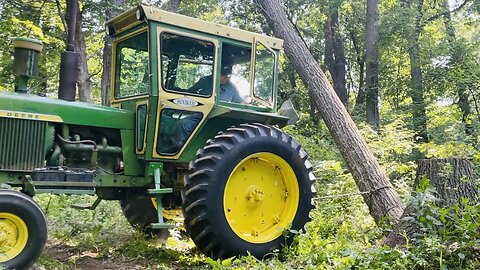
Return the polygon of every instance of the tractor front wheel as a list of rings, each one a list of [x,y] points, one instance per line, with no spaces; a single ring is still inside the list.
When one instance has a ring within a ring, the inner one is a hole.
[[[298,143],[285,133],[275,128],[259,124],[245,124],[238,127],[229,129],[207,142],[206,146],[197,152],[197,159],[190,164],[189,174],[186,178],[186,184],[183,205],[186,228],[198,248],[205,254],[214,258],[223,258],[250,253],[256,257],[261,258],[284,245],[292,242],[292,234],[288,229],[301,230],[309,219],[309,213],[313,206],[312,199],[314,195],[312,167],[305,152]]]
[[[8,269],[28,269],[37,259],[40,255],[47,240],[47,227],[45,218],[43,213],[39,206],[28,196],[16,191],[10,190],[0,190],[0,268],[4,267]]]

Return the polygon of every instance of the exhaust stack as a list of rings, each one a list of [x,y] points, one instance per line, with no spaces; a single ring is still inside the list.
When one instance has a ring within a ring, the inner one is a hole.
[[[78,6],[78,0],[69,0],[67,4],[67,17],[70,18],[68,26],[67,41],[66,51],[62,53],[61,57],[59,85],[58,98],[63,100],[70,101],[75,101],[76,93],[76,83],[78,76],[78,67],[79,57],[78,53],[74,52],[74,48],[76,21]]]
[[[14,48],[14,52],[13,73],[16,77],[15,80],[15,92],[24,93],[28,93],[28,82],[30,78],[36,76],[38,73],[38,57],[43,48],[43,45],[41,41],[35,39],[25,38],[15,38],[12,43]]]

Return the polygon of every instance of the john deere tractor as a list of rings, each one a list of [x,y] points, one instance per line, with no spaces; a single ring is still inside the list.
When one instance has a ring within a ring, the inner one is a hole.
[[[29,80],[36,74],[38,58],[43,47],[40,41],[18,37],[12,42],[15,50],[14,71],[16,77],[15,92],[0,91],[0,265],[9,269],[24,269],[32,265],[41,253],[47,238],[47,226],[41,208],[30,198],[39,193],[95,195],[97,199],[93,205],[76,205],[77,208],[93,209],[103,200],[119,200],[124,214],[131,225],[147,233],[159,234],[173,227],[167,222],[169,210],[182,209],[186,230],[200,251],[216,259],[250,253],[259,259],[293,240],[290,230],[301,230],[309,219],[314,193],[312,167],[305,152],[296,140],[279,129],[287,123],[288,118],[277,114],[278,67],[282,40],[203,21],[145,6],[138,6],[107,22],[107,32],[113,39],[111,82],[111,107],[75,102],[75,81],[76,57],[70,42],[62,58],[58,99],[28,93]],[[228,98],[224,91],[236,91],[237,99]]]

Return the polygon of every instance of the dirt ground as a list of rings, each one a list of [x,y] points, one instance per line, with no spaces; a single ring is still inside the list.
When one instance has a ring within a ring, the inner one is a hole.
[[[136,270],[148,268],[148,265],[144,265],[140,262],[136,261],[136,262],[126,260],[120,261],[118,257],[114,259],[108,258],[99,258],[97,253],[90,251],[84,252],[80,254],[74,249],[67,246],[55,245],[56,246],[47,247],[43,252],[59,263],[64,265],[65,269],[93,269],[98,270],[129,269]],[[29,270],[53,270],[37,263]]]
[[[126,255],[114,254],[106,256],[98,253],[93,249],[84,251],[80,251],[77,247],[72,247],[61,243],[48,241],[42,255],[43,258],[28,270],[114,270],[132,270],[155,269],[198,269],[200,266],[190,266],[178,260],[176,255],[167,259],[162,262],[153,262],[147,258],[143,258],[142,256],[130,257]],[[171,251],[175,254],[182,254],[182,252]],[[158,253],[159,259],[163,253]]]

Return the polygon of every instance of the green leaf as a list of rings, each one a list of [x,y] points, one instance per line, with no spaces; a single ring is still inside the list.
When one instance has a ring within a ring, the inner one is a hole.
[[[233,257],[225,259],[221,262],[222,266],[230,266],[232,262],[236,257],[234,255]]]
[[[434,216],[427,215],[426,218],[431,221],[434,225],[440,226],[444,224],[439,220],[433,217]]]

